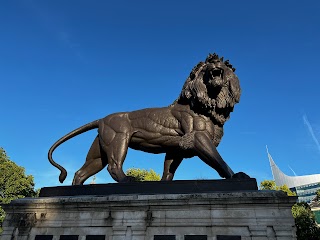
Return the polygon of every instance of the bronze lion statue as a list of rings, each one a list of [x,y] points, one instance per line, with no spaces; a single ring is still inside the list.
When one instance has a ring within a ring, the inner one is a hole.
[[[223,125],[229,118],[235,104],[239,102],[241,91],[238,79],[234,72],[235,70],[229,62],[225,61],[216,54],[210,54],[205,61],[197,64],[192,70],[183,87],[180,96],[170,106],[161,108],[151,108],[128,112],[115,113],[77,128],[60,139],[49,149],[48,156],[50,163],[61,171],[59,178],[60,182],[64,181],[67,175],[67,171],[53,160],[52,153],[62,143],[80,134],[93,129],[98,129],[98,135],[94,140],[88,153],[84,164],[75,174],[72,184],[77,185],[83,184],[86,179],[100,171],[106,166],[113,179],[118,182],[134,181],[131,177],[126,176],[122,168],[129,147],[133,149],[151,153],[165,153],[164,168],[161,181],[172,181],[176,170],[183,159],[197,156],[208,165],[216,170],[222,178],[243,178],[250,177],[243,173],[235,174],[222,158],[216,149],[223,135]]]

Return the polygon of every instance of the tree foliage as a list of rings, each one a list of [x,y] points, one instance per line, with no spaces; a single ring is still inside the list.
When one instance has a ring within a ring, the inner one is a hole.
[[[320,201],[320,189],[318,189],[316,193],[316,201]]]
[[[265,180],[260,183],[260,189],[263,190],[280,190],[287,193],[288,196],[296,196],[296,193],[290,190],[287,185],[277,186],[275,182],[276,181],[270,180]]]
[[[144,169],[134,168],[130,168],[126,171],[126,175],[135,178],[135,181],[158,181],[161,179],[159,174],[157,174],[154,170],[150,169],[149,171]]]
[[[310,207],[307,203],[303,202],[301,203],[297,203],[293,205],[292,209],[292,213],[295,220],[295,224],[297,229],[296,235],[297,233],[297,240],[320,240],[320,229],[317,225],[315,219],[314,213],[311,211]],[[291,191],[286,185],[281,186],[277,186],[274,180],[265,180],[260,183],[260,189],[263,190],[280,190],[285,192],[290,196],[295,196],[296,194],[297,193]]]
[[[36,197],[39,191],[34,189],[34,184],[33,175],[25,175],[25,169],[19,166],[12,161],[11,161],[9,157],[6,153],[3,148],[0,147],[0,204],[6,204],[15,199],[27,197]],[[5,214],[2,208],[0,206],[0,231],[1,233],[1,228],[4,218]]]
[[[315,219],[314,213],[311,211],[310,207],[307,203],[303,202],[301,203],[296,203],[292,208],[292,213],[295,220],[295,222],[297,229],[297,239],[300,240],[320,240],[320,229],[317,225]]]
[[[265,180],[261,182],[260,185],[260,189],[263,190],[276,190],[276,186],[275,181],[271,180]]]

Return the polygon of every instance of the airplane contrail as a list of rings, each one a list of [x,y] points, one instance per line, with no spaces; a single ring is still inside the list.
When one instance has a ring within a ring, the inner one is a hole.
[[[314,133],[313,129],[307,118],[307,117],[304,113],[303,117],[304,123],[307,127],[310,134],[317,147],[320,153],[320,144]]]

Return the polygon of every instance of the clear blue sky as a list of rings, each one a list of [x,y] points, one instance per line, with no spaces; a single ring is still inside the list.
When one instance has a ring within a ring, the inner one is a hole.
[[[297,175],[320,173],[320,99],[319,95],[320,83],[319,71],[320,41],[320,1],[212,1],[78,1],[51,1],[13,0],[0,2],[0,102],[1,106],[0,143],[12,160],[25,168],[27,173],[35,176],[36,187],[61,185],[58,181],[59,171],[48,163],[47,151],[54,142],[73,129],[114,112],[169,105],[177,98],[184,82],[194,65],[205,59],[208,54],[215,52],[229,60],[236,67],[242,90],[241,99],[225,126],[225,133],[218,150],[234,171],[244,171],[259,181],[272,178],[265,148],[266,144],[275,161],[286,174],[293,175],[290,166]],[[83,163],[96,131],[92,131],[77,137],[60,146],[54,153],[54,159],[68,170],[66,184],[70,184],[74,173]],[[185,160],[177,171],[175,179],[210,179],[219,178],[216,172],[196,158]],[[161,174],[164,155],[154,155],[130,150],[123,168],[135,167],[151,169]],[[107,171],[103,170],[97,176],[97,183],[113,182]]]

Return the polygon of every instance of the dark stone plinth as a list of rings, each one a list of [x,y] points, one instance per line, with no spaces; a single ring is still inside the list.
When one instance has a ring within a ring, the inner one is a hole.
[[[182,180],[166,182],[143,182],[121,183],[100,184],[69,186],[47,187],[42,188],[39,197],[68,196],[91,195],[103,195],[126,194],[149,194],[175,194],[198,193],[228,192],[239,191],[253,191],[258,190],[256,179],[251,178],[249,179],[233,179],[211,180]]]

